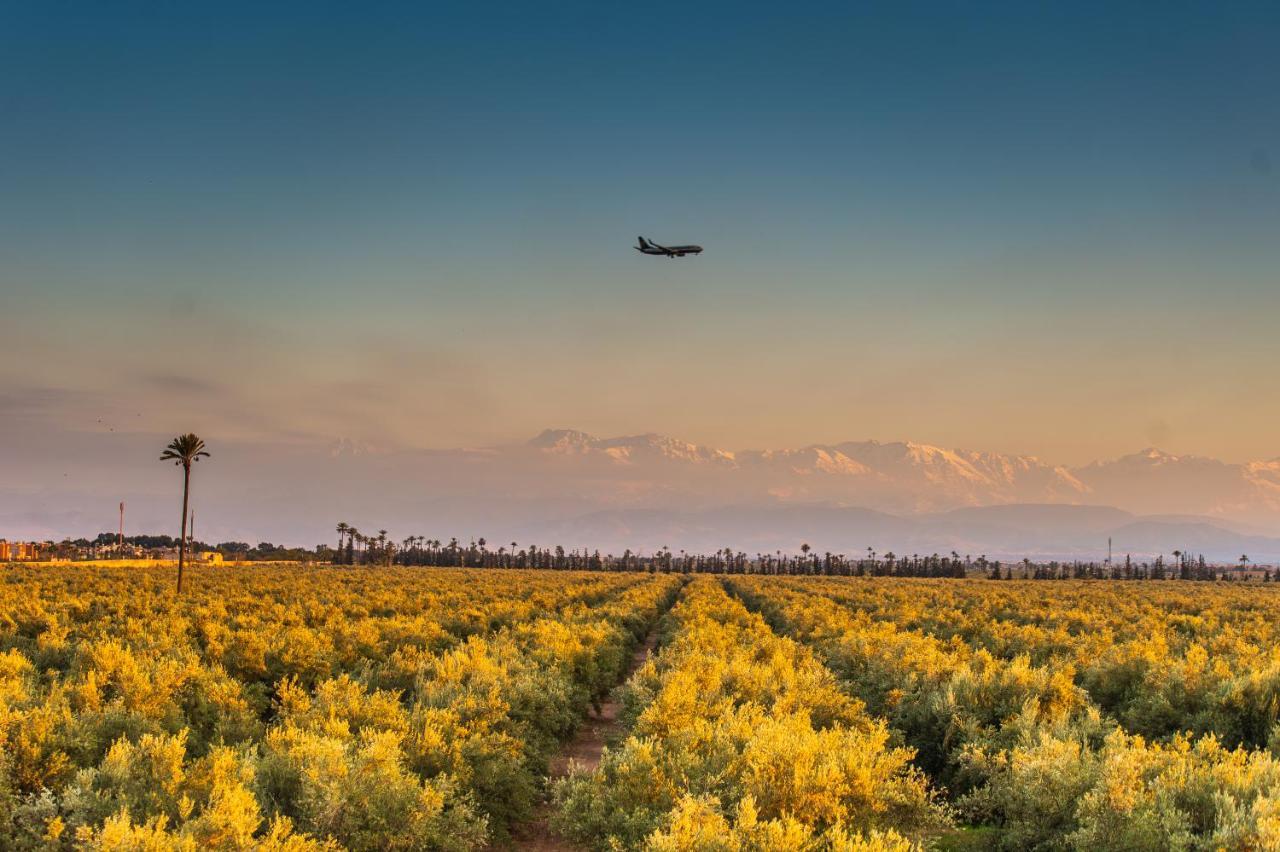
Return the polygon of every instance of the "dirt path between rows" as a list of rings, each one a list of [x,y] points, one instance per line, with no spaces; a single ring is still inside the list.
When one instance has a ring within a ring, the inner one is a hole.
[[[571,761],[593,772],[599,765],[606,742],[622,730],[618,718],[622,707],[611,695],[602,703],[599,714],[591,711],[572,739],[566,742],[550,762],[550,778],[552,782],[567,775]],[[534,816],[529,822],[515,827],[512,832],[512,848],[529,852],[570,852],[578,848],[554,832],[549,823],[554,807],[550,801],[544,801],[537,809]],[[622,682],[626,681],[648,658],[656,646],[656,623],[644,640],[636,649]]]

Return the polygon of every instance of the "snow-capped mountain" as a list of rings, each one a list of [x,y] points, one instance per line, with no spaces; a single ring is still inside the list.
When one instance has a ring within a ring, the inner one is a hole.
[[[672,547],[797,548],[802,541],[833,551],[864,547],[998,554],[1096,555],[1112,537],[1118,553],[1196,550],[1224,557],[1280,555],[1280,532],[1280,459],[1240,464],[1150,450],[1070,469],[1025,456],[939,447],[915,442],[850,441],[780,449],[728,450],[655,434],[600,438],[579,430],[547,430],[529,441],[477,448],[417,450],[374,447],[353,440],[311,445],[220,444],[217,464],[201,470],[200,492],[202,527],[220,540],[328,541],[336,520],[404,532],[499,537],[508,540],[606,549]],[[115,503],[99,496],[119,478],[111,458],[144,459],[154,454],[142,436],[120,436],[120,453],[77,460],[77,478],[50,488],[42,469],[14,467],[0,493],[0,534],[10,537],[76,535],[113,522]],[[163,529],[170,520],[169,482],[158,477],[153,490],[129,494],[130,515],[141,529]]]
[[[1195,455],[1175,455],[1153,448],[1149,448],[1114,460],[1093,463],[1077,469],[1075,474],[1097,501],[1119,506],[1133,511],[1153,513],[1191,513],[1265,524],[1280,512],[1280,464],[1274,461],[1233,464]]]
[[[1068,499],[1085,494],[1088,489],[1064,468],[1048,465],[1031,456],[1017,456],[965,450],[949,450],[930,445],[910,442],[881,443],[873,441],[839,443],[837,449],[886,477],[902,482],[911,482],[920,486],[947,489],[953,492],[970,492],[973,499],[965,502],[990,502],[1053,498]]]
[[[859,541],[906,547],[1068,556],[1095,552],[1111,538],[1126,552],[1155,554],[1164,546],[1192,548],[1226,559],[1234,549],[1280,556],[1280,540],[1265,538],[1280,532],[1280,459],[1239,465],[1196,456],[1179,456],[1153,449],[1076,468],[1046,463],[1034,457],[939,447],[915,442],[850,441],[788,449],[724,450],[652,434],[604,439],[573,430],[548,430],[519,448],[494,448],[493,463],[518,457],[534,464],[533,474],[550,489],[572,482],[574,493],[594,509],[551,522],[549,534],[609,546],[653,546],[674,541],[693,549],[737,541],[741,547],[786,547],[811,537],[842,548]]]
[[[524,446],[549,459],[565,458],[601,464],[623,477],[663,476],[667,482],[698,490],[727,490],[738,497],[764,496],[787,500],[819,500],[903,511],[920,511],[1024,501],[1072,501],[1083,497],[1090,490],[1067,469],[1046,464],[1033,457],[949,449],[913,442],[850,441],[833,445],[814,445],[793,449],[727,451],[654,434],[602,439],[577,430],[546,430]]]
[[[1261,490],[1267,493],[1276,495],[1280,499],[1280,457],[1267,461],[1252,462],[1245,465],[1245,475]]]
[[[850,477],[874,477],[876,471],[835,448],[816,446],[793,450],[746,451],[733,454],[740,467],[749,468],[753,467],[778,470],[801,476],[826,474]]]
[[[851,441],[789,449],[724,450],[654,434],[604,439],[569,429],[545,431],[522,448],[534,451],[548,473],[569,474],[580,468],[555,462],[572,459],[589,467],[596,485],[611,478],[623,484],[608,504],[645,505],[645,494],[653,495],[653,508],[679,506],[680,498],[704,508],[725,501],[771,500],[865,507],[883,511],[913,513],[1021,503],[1110,505],[1137,513],[1204,516],[1280,529],[1280,459],[1238,465],[1191,455],[1176,455],[1153,449],[1072,469],[1029,456],[946,448],[915,442]],[[499,449],[495,461],[508,455]]]
[[[731,453],[652,433],[634,436],[600,439],[580,431],[569,429],[557,430],[547,429],[529,441],[527,446],[551,454],[587,456],[599,455],[624,464],[663,461],[722,464],[732,464],[734,459]]]

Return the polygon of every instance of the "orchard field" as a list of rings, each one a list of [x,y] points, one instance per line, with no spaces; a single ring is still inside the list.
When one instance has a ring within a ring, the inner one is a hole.
[[[0,567],[0,849],[255,849],[268,850],[495,849],[527,846],[523,826],[546,815],[565,848],[683,850],[1280,849],[1280,597],[1272,584],[1237,583],[945,580],[398,568],[207,568],[191,571],[188,591],[177,599],[168,569]],[[598,763],[549,780],[551,762],[587,715],[623,680],[619,734]],[[652,634],[658,649],[628,677],[633,651]]]

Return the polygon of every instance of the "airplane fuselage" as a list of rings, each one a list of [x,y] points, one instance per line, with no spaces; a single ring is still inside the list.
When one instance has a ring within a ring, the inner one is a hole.
[[[648,255],[665,256],[669,258],[700,254],[704,249],[699,245],[664,246],[639,238],[639,245],[633,247],[637,250]]]

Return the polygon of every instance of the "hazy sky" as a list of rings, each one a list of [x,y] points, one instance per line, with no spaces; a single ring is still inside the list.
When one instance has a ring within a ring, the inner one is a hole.
[[[573,426],[604,434],[656,431],[736,449],[875,437],[1025,453],[1068,464],[1154,445],[1235,460],[1280,456],[1280,333],[1280,5],[1269,3],[460,4],[50,3],[9,4],[0,31],[0,429],[0,461],[60,464],[58,434],[81,449],[111,433],[196,431],[213,441],[304,442],[348,438],[390,446],[433,447],[521,440],[547,426]],[[703,256],[670,261],[633,252],[635,236],[705,245]]]

